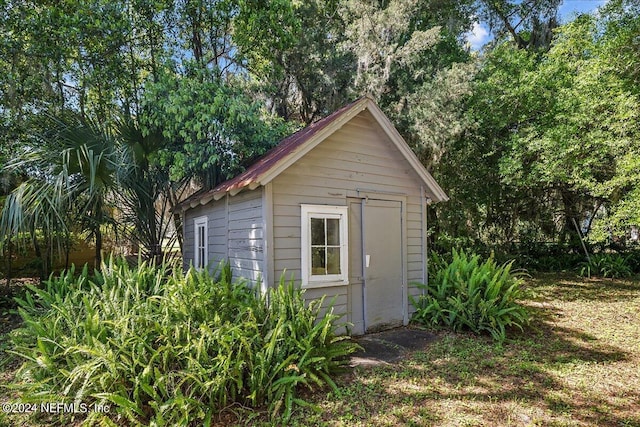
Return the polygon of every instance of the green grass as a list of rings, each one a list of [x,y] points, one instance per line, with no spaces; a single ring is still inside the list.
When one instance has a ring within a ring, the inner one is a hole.
[[[568,275],[546,274],[525,281],[530,298],[525,302],[533,316],[530,326],[512,335],[501,345],[490,338],[460,333],[437,332],[439,339],[395,365],[356,368],[336,378],[339,394],[329,389],[313,392],[303,392],[302,396],[318,408],[298,408],[287,424],[297,426],[412,426],[640,426],[640,290],[640,281],[609,279],[586,279]],[[215,421],[219,425],[270,425],[268,412],[233,406],[224,411]],[[0,401],[5,400],[7,391],[0,388]]]
[[[465,426],[640,426],[640,287],[639,281],[605,279],[597,280],[547,274],[526,281],[529,293],[535,295],[526,302],[533,315],[532,324],[500,345],[488,337],[440,332],[437,340],[422,351],[415,352],[401,363],[392,366],[360,367],[337,380],[343,398],[330,393],[315,396],[313,402],[321,407],[321,412],[303,411],[293,418],[293,425],[359,426],[363,425],[392,426],[410,425]]]

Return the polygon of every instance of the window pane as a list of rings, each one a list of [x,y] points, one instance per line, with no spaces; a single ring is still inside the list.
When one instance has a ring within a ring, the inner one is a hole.
[[[325,236],[325,220],[321,218],[311,218],[311,245],[326,245]]]
[[[327,223],[327,245],[340,245],[340,232],[339,219],[326,219]]]
[[[312,247],[312,270],[311,275],[326,275],[326,249],[323,247]]]
[[[327,274],[341,274],[340,257],[340,247],[327,247]]]
[[[205,258],[205,254],[206,250],[205,245],[206,236],[205,235],[206,227],[202,224],[196,224],[196,257],[195,261],[196,265],[196,268],[204,268],[206,264],[207,260]]]

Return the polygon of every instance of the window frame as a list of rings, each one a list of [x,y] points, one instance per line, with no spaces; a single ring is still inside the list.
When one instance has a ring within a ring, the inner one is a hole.
[[[198,270],[203,270],[207,267],[208,261],[208,216],[200,216],[193,219],[194,226],[194,258],[193,256],[194,267]],[[199,229],[201,226],[204,230],[204,245],[202,246],[204,259],[200,259],[200,251],[201,247],[199,244],[199,236],[200,238]]]
[[[336,286],[349,285],[348,254],[348,210],[347,206],[322,205],[315,205],[301,204],[301,266],[302,288],[312,288]],[[311,219],[339,219],[340,253],[340,274],[313,275],[311,270],[312,262],[311,258],[312,254],[311,246]]]

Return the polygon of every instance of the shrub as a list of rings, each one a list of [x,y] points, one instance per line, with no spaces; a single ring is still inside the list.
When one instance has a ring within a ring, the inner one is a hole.
[[[598,253],[590,256],[589,261],[581,263],[580,275],[584,277],[598,276],[606,278],[623,278],[630,277],[633,273],[627,257],[617,253]]]
[[[541,256],[535,260],[536,262],[531,266],[539,271],[556,272],[570,270],[574,270],[576,266],[580,264],[585,257],[583,253],[560,252],[559,253]]]
[[[417,298],[411,297],[412,303],[416,309],[413,319],[428,326],[444,325],[457,331],[467,328],[475,333],[488,332],[495,340],[504,341],[507,327],[514,326],[522,330],[529,320],[528,311],[516,301],[522,297],[521,279],[511,271],[513,261],[498,266],[492,257],[481,263],[479,255],[468,255],[463,251],[452,250],[452,262],[446,262],[436,255],[432,255],[431,264],[434,268],[428,285],[419,285],[425,293]]]
[[[628,251],[625,255],[626,262],[630,268],[633,274],[637,274],[640,273],[640,250],[636,249],[633,249]]]
[[[109,404],[115,409],[109,414],[89,413],[87,424],[106,420],[148,425],[210,425],[213,415],[232,403],[258,407],[266,404],[273,416],[289,417],[294,404],[307,404],[295,394],[300,386],[310,387],[329,385],[336,388],[330,376],[355,349],[355,345],[333,333],[337,316],[330,310],[318,318],[321,301],[314,301],[306,306],[301,291],[284,282],[261,297],[243,282],[232,283],[224,268],[217,283],[209,273],[191,269],[186,273],[166,265],[155,267],[143,264],[133,270],[124,262],[109,261],[93,278],[85,268],[76,278],[72,270],[46,282],[42,288],[30,287],[31,292],[18,303],[24,326],[13,336],[14,352],[26,360],[19,372],[17,389],[22,392],[24,400]]]

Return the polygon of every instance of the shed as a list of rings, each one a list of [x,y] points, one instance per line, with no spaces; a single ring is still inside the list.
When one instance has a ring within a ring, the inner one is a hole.
[[[229,261],[235,278],[240,276],[264,289],[277,285],[282,275],[306,289],[305,298],[336,297],[333,310],[354,325],[350,332],[355,335],[407,324],[411,313],[408,295],[420,293],[412,283],[427,281],[426,250],[426,208],[429,203],[448,200],[447,196],[423,166],[389,120],[371,98],[363,97],[286,138],[242,173],[210,190],[196,194],[183,203],[184,235],[183,255],[185,267],[211,268],[224,260]]]

